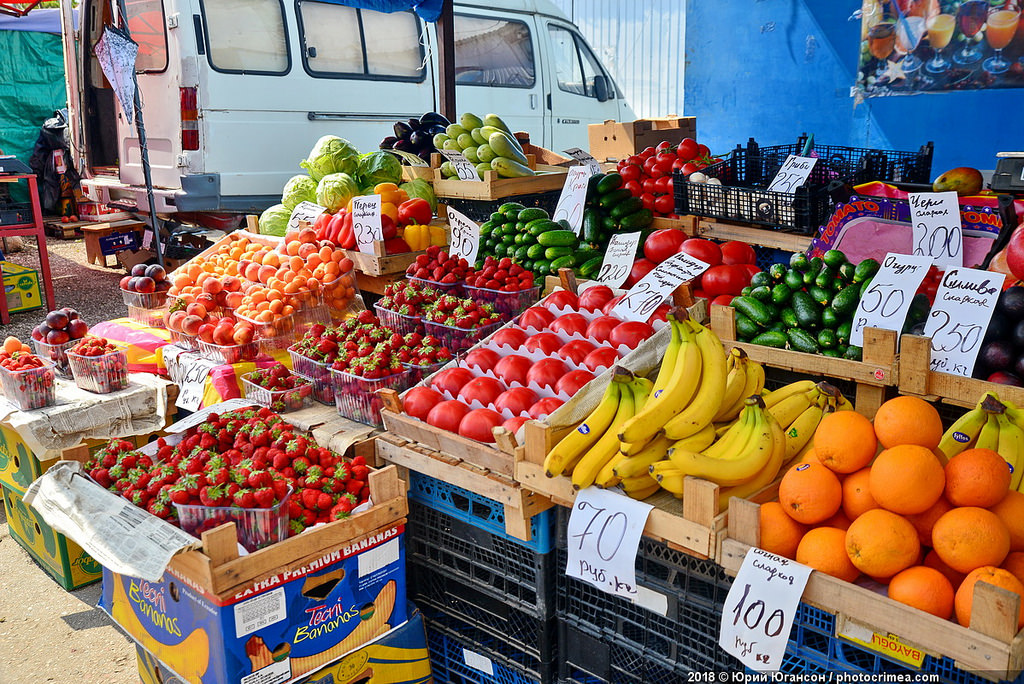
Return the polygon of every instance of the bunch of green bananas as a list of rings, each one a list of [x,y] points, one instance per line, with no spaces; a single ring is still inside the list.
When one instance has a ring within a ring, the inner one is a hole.
[[[974,409],[970,410],[951,425],[943,435],[937,448],[944,464],[955,455],[972,448],[983,448],[995,451],[1009,464],[1011,472],[1011,489],[1024,492],[1024,412],[1009,401],[1001,401],[994,393],[988,392],[979,401]]]

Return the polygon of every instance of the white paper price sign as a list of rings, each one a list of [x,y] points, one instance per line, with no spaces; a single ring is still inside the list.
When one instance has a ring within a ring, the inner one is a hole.
[[[914,255],[921,255],[931,257],[937,265],[945,267],[963,267],[963,238],[958,197],[955,191],[932,193],[908,193],[908,199],[913,229]]]
[[[571,148],[563,151],[566,154],[591,170],[591,175],[595,175],[601,172],[601,167],[599,162],[587,152],[579,148]]]
[[[480,235],[480,226],[461,213],[449,206],[447,210],[450,227],[451,237],[450,254],[466,259],[469,264],[475,263],[479,249]]]
[[[207,379],[211,370],[217,366],[216,362],[203,358],[197,354],[180,350],[172,345],[165,348],[165,364],[168,369],[168,374],[178,386],[179,390],[175,405],[181,409],[194,412],[199,410],[202,405]]]
[[[861,298],[853,320],[853,325],[850,338],[850,344],[863,347],[863,330],[869,327],[898,331],[902,328],[914,296],[918,288],[930,269],[931,261],[928,257],[888,253],[879,269]]]
[[[769,191],[793,194],[797,188],[805,183],[818,159],[811,157],[803,157],[795,155],[789,155],[767,189]]]
[[[582,228],[582,220],[589,181],[592,174],[586,166],[569,167],[564,186],[552,217],[553,221],[566,220],[576,235],[580,235]]]
[[[623,298],[612,310],[612,315],[626,320],[646,321],[680,284],[692,280],[709,268],[708,264],[683,253],[678,253],[665,260],[632,287]]]
[[[776,671],[780,669],[799,601],[811,572],[810,568],[752,546],[748,551],[723,606],[719,645],[750,668],[760,672]]]
[[[606,489],[587,487],[579,492],[574,502],[567,529],[568,557],[565,575],[583,580],[606,592],[635,600],[638,594],[635,573],[635,563],[640,537],[652,506]]]
[[[373,241],[383,241],[383,234],[381,220],[381,199],[380,195],[355,196],[352,206],[352,219],[353,231],[358,250],[363,253],[374,254]]]
[[[300,222],[304,221],[312,224],[322,213],[326,211],[325,207],[316,204],[312,202],[301,201],[293,210],[290,216],[287,228],[293,230],[298,229]]]
[[[931,338],[931,370],[970,377],[983,339],[1005,278],[1005,274],[973,269],[953,268],[946,271],[939,285],[936,296],[925,326],[924,334]]]
[[[446,150],[441,150],[439,152],[451,162],[460,180],[483,182],[476,168],[460,151]]]
[[[619,233],[612,235],[605,253],[601,268],[597,276],[594,280],[599,283],[615,288],[621,286],[628,276],[633,266],[641,234],[640,232],[624,233]]]

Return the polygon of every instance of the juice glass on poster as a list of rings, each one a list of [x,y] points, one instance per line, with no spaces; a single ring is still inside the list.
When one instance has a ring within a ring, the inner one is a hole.
[[[989,73],[995,75],[1006,73],[1010,67],[1010,63],[1002,55],[1002,51],[1014,38],[1020,18],[1019,10],[1001,9],[993,9],[988,16],[985,37],[989,45],[995,50],[994,54],[983,63],[984,69]]]
[[[980,60],[982,54],[979,48],[974,45],[973,39],[985,24],[988,15],[989,5],[986,0],[968,0],[959,7],[957,18],[960,30],[967,38],[962,49],[954,54],[953,61],[960,65],[970,65]]]
[[[902,62],[903,71],[907,73],[915,72],[921,68],[922,62],[914,53],[918,46],[925,30],[925,18],[918,16],[905,16],[896,23],[896,41],[900,50],[907,53]]]
[[[868,40],[869,50],[872,56],[879,61],[879,66],[876,75],[881,75],[885,70],[887,59],[893,51],[895,44],[895,24],[890,21],[883,21],[872,26],[868,31]]]
[[[956,25],[955,16],[948,14],[940,14],[930,18],[927,23],[928,40],[935,53],[933,58],[926,63],[925,70],[932,74],[941,74],[948,70],[952,64],[942,54],[951,41]]]

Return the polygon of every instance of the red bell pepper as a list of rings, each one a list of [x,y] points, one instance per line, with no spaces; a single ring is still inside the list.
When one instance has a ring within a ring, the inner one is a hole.
[[[429,224],[433,216],[432,210],[428,201],[422,198],[412,198],[399,205],[398,210],[398,220],[400,225],[422,224],[423,225]]]
[[[389,216],[382,214],[381,219],[382,236],[385,241],[396,238],[397,236],[397,228],[393,220]]]
[[[328,231],[328,227],[333,217],[330,213],[325,211],[317,217],[314,222],[313,227],[316,233],[316,237],[318,241],[327,239]]]
[[[407,253],[412,251],[404,239],[396,237],[385,240],[384,246],[385,248],[385,254],[390,255]]]
[[[344,219],[345,211],[340,211],[332,217],[325,230],[325,237],[323,238],[337,244],[338,239]]]

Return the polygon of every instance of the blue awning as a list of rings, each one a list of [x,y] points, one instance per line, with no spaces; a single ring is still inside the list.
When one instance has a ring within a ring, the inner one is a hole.
[[[444,0],[319,0],[326,2],[387,13],[412,9],[424,20],[430,22],[436,22],[440,15]]]

